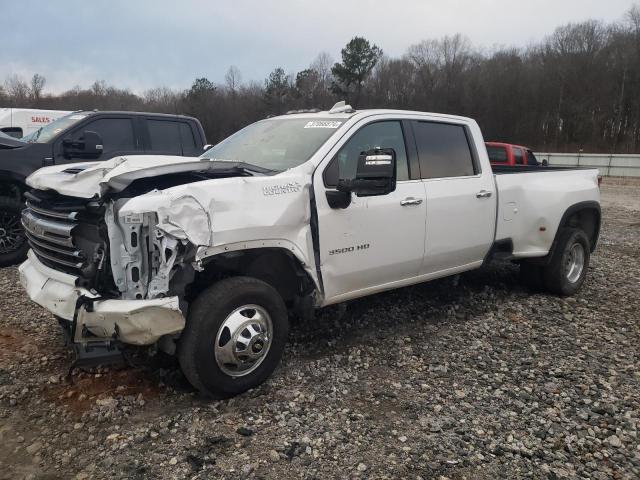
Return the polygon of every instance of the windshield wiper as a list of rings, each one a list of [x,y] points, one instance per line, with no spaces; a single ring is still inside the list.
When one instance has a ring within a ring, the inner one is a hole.
[[[39,137],[43,128],[44,127],[40,127],[36,132],[34,132],[28,136],[32,136],[33,137],[28,140],[26,140],[26,142],[31,143],[35,143]]]

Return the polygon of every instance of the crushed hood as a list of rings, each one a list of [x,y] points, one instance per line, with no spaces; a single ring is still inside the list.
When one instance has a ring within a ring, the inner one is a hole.
[[[190,157],[149,155],[137,155],[115,157],[106,161],[75,163],[41,168],[27,178],[27,184],[33,188],[44,190],[53,190],[65,195],[83,198],[95,198],[103,196],[107,191],[120,192],[137,179],[175,173],[220,169],[220,166],[208,160]]]

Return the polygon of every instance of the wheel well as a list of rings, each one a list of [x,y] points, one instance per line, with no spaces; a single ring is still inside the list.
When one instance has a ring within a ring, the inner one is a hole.
[[[570,214],[566,216],[560,227],[565,227],[578,228],[585,232],[590,242],[590,249],[592,253],[594,251],[598,240],[600,227],[600,210],[593,207],[586,207],[570,212]]]
[[[25,184],[15,179],[3,177],[4,178],[0,178],[0,196],[14,198],[21,201],[24,193],[28,188]]]
[[[203,261],[204,270],[196,273],[196,277],[188,292],[188,298],[191,302],[197,295],[201,291],[212,283],[231,276],[247,276],[259,279],[271,285],[276,289],[290,309],[298,308],[304,298],[309,296],[315,289],[315,284],[298,259],[290,251],[280,248],[259,248],[223,253],[208,258]]]

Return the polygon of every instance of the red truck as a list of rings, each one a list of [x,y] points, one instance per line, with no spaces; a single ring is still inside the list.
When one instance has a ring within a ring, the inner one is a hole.
[[[528,148],[523,146],[497,142],[485,142],[491,165],[508,166],[537,166],[541,165],[546,166],[546,161],[540,162],[536,158],[533,152]]]

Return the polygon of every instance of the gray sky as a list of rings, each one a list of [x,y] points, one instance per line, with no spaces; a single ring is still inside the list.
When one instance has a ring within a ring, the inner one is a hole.
[[[157,86],[187,88],[196,77],[205,76],[215,82],[222,82],[229,65],[237,65],[244,79],[261,81],[278,65],[290,73],[307,67],[319,52],[326,51],[339,60],[341,48],[355,35],[361,35],[380,46],[387,55],[399,56],[414,42],[460,32],[466,34],[476,46],[488,48],[498,45],[523,46],[538,41],[562,24],[593,18],[610,22],[622,19],[632,0],[343,0],[339,1],[277,0],[57,0],[0,0],[0,82],[13,72],[28,78],[37,72],[47,77],[45,91],[56,92],[78,86],[87,87],[97,79],[139,92]]]

